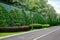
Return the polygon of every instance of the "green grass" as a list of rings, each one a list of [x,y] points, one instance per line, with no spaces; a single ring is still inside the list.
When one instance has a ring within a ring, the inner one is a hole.
[[[0,33],[0,37],[7,36],[20,33],[22,32],[2,32],[4,33]]]

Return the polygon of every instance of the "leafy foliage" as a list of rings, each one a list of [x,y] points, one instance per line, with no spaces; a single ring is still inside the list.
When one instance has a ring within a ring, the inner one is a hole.
[[[56,25],[60,24],[58,23],[60,22],[56,20],[60,20],[60,18],[57,18],[57,15],[55,9],[49,4],[47,4],[48,0],[36,0],[38,1],[34,0],[0,0],[0,2],[10,5],[14,6],[15,7],[20,8],[18,9],[19,10],[15,9],[8,11],[2,6],[0,6],[0,27],[5,26],[3,27],[10,26],[24,26],[32,24],[36,24],[34,23],[39,24],[50,24],[51,26]],[[20,9],[21,9],[21,10],[20,11]]]

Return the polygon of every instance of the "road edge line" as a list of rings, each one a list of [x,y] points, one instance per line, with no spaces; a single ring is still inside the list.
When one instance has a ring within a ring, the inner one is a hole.
[[[32,40],[38,40],[38,39],[48,35],[60,29],[60,28],[58,29],[56,29],[48,33],[42,35]]]

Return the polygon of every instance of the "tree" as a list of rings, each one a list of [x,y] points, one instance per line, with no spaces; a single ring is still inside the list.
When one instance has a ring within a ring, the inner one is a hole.
[[[4,9],[6,11],[5,14],[2,15],[7,16],[8,14],[8,19],[6,19],[7,21],[6,25],[8,22],[8,26],[20,26],[29,25],[33,23],[40,24],[44,24],[57,25],[58,24],[57,21],[58,23],[57,19],[58,21],[57,16],[55,9],[49,4],[47,4],[48,0],[36,0],[38,1],[34,0],[8,0],[4,1],[6,0],[0,0],[4,2],[3,3],[5,2],[6,4],[11,5],[14,7],[16,7],[20,9],[15,9],[8,12]],[[3,10],[2,14],[4,12]],[[4,19],[4,18],[3,17],[3,19]]]
[[[13,9],[15,10],[11,10],[10,13],[10,25],[13,26],[20,26],[25,25],[24,15],[22,11],[20,10]]]
[[[6,11],[4,7],[0,5],[0,27],[4,27],[8,26],[8,25],[7,21],[9,17],[7,13],[8,13],[7,9]]]

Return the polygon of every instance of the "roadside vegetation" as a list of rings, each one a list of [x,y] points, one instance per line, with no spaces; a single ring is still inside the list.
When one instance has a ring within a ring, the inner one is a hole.
[[[27,31],[32,29],[36,29],[47,28],[47,27],[60,25],[60,16],[58,15],[53,7],[53,5],[52,7],[49,3],[48,5],[48,0],[36,0],[38,1],[34,0],[0,0],[0,32],[4,32],[9,31],[10,33],[10,31],[14,32],[19,31],[23,31],[27,30]]]

